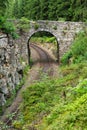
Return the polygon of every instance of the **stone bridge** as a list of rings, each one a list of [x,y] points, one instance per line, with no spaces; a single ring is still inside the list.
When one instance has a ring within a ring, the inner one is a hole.
[[[51,21],[47,21],[39,20],[41,21],[33,22],[35,21],[30,21],[30,27],[28,32],[27,33],[28,49],[29,47],[29,41],[30,39],[33,35],[34,34],[38,32],[43,31],[51,33],[56,39],[57,43],[57,57],[58,63],[60,59],[64,53],[68,50],[69,50],[70,47],[74,39],[78,32],[82,31],[84,27],[84,23],[80,22],[65,22]],[[29,53],[29,50],[28,51]]]
[[[12,91],[16,89],[16,87],[20,82],[20,81],[22,78],[23,74],[23,70],[26,64],[28,64],[30,57],[30,53],[29,42],[31,38],[33,35],[34,34],[38,32],[43,31],[51,33],[56,39],[57,43],[57,56],[58,62],[61,57],[70,47],[74,39],[78,32],[83,31],[85,24],[81,22],[67,22],[49,21],[41,21],[33,22],[35,21],[30,21],[29,26],[30,26],[27,32],[20,33],[20,30],[18,30],[18,32],[20,36],[18,39],[14,40],[10,37],[9,37],[5,34],[0,33],[0,106],[3,106],[6,102],[8,98],[12,96]]]

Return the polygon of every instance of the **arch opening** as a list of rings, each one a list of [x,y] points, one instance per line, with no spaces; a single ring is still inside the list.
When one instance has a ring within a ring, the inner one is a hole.
[[[55,61],[59,64],[59,45],[57,37],[53,34],[48,31],[36,31],[38,32],[34,32],[28,39],[27,45],[28,51],[28,62],[30,66],[31,51],[30,46],[31,43],[38,44],[45,47],[45,49],[46,47],[48,51],[49,49],[54,56],[55,57]]]

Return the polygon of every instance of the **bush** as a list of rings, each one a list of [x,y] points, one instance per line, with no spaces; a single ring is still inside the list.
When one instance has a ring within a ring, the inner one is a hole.
[[[17,28],[20,29],[21,32],[27,32],[28,31],[30,27],[29,20],[27,18],[23,17],[19,20],[19,23],[17,24]]]
[[[69,51],[65,54],[64,55],[62,58],[61,62],[63,63],[61,64],[65,64],[64,65],[69,63],[70,58],[74,59],[73,60],[73,63],[79,63],[83,61],[87,60],[87,37],[85,32],[80,32],[77,36],[74,42],[73,43],[72,47],[71,47],[70,51]]]
[[[65,65],[69,63],[69,60],[72,56],[72,52],[70,51],[66,53],[65,53],[61,60],[62,64]]]
[[[75,55],[75,59],[76,58],[81,55],[84,56],[84,55],[87,51],[87,35],[86,37],[85,33],[80,33],[75,40],[71,49],[72,49],[72,53],[74,57]]]
[[[19,37],[17,33],[16,34],[16,29],[14,25],[12,25],[14,24],[10,22],[6,22],[2,25],[5,26],[3,28],[5,33],[10,34],[11,35],[13,39],[15,39]]]
[[[5,24],[6,19],[4,17],[0,16],[0,29],[4,28],[3,27],[4,22]]]
[[[74,90],[75,94],[77,94],[77,96],[82,96],[82,95],[87,93],[87,79],[85,79],[77,85],[73,90]]]
[[[66,21],[66,19],[61,17],[59,17],[58,21]]]
[[[36,31],[39,27],[39,25],[35,23],[34,28]]]
[[[4,17],[0,17],[0,28],[2,31],[3,32],[7,34],[10,34],[12,37],[14,39],[19,37],[17,33],[16,34],[16,29],[13,23],[6,21],[8,20]]]

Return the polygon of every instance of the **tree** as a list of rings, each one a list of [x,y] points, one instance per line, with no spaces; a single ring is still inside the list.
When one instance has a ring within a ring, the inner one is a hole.
[[[76,21],[85,21],[87,18],[87,0],[78,0],[74,1],[76,0],[71,0],[72,4],[71,7],[72,5],[72,10],[74,11],[73,16],[73,20]]]
[[[25,1],[27,0],[20,0],[20,17],[28,17],[27,12],[29,12],[29,10],[27,8],[28,4],[29,6],[28,1],[30,0]]]
[[[24,17],[29,18],[27,19],[38,20],[60,20],[61,18],[68,21],[86,21],[87,17],[87,0],[61,0],[63,1],[59,0],[15,0],[15,1],[14,6],[14,14],[17,18]],[[14,1],[14,0],[7,0],[10,1]],[[11,11],[11,7],[10,5],[10,9]]]
[[[40,5],[40,0],[33,0],[33,2],[30,2],[29,6],[30,12],[29,10],[29,15],[30,19],[36,20],[40,19],[40,14],[41,10]]]
[[[0,15],[4,16],[5,14],[5,12],[9,2],[7,1],[9,0],[3,0],[5,1],[1,0],[0,1]]]
[[[22,1],[16,0],[14,4],[13,11],[13,16],[17,17],[15,18],[20,18],[21,16],[21,8],[20,10],[21,6],[20,2]]]
[[[49,4],[49,0],[40,0],[40,6],[41,10],[40,17],[41,20],[48,20],[48,15],[49,9],[48,8]]]
[[[53,19],[58,20],[57,7],[57,3],[58,5],[57,1],[53,0],[50,0],[49,3],[49,7],[48,5],[49,10],[48,15],[49,20],[55,20]]]
[[[13,15],[14,5],[14,0],[9,0],[8,6],[6,7],[6,11],[5,15],[9,18],[11,18],[15,15]]]

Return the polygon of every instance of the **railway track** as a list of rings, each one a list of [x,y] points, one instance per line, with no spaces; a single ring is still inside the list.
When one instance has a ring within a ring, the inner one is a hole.
[[[49,52],[47,52],[38,46],[34,44],[30,44],[30,47],[36,50],[38,53],[40,59],[37,61],[39,62],[41,67],[42,67],[42,71],[45,73],[48,73],[49,76],[52,76],[54,70],[53,69],[52,64],[55,63],[56,63],[52,57],[47,53]]]

